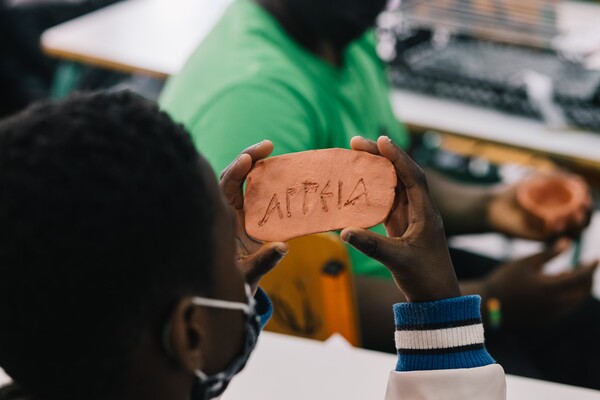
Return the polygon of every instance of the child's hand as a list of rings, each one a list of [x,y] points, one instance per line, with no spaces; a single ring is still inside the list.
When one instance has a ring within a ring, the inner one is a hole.
[[[377,143],[356,136],[351,142],[352,148],[388,158],[395,167],[398,178],[396,202],[385,224],[388,238],[360,228],[347,228],[342,231],[341,237],[362,252],[384,264],[390,271],[397,285],[410,302],[432,301],[461,296],[460,291],[448,250],[442,220],[429,193],[424,173],[402,150],[385,137],[380,137]]]
[[[221,174],[220,187],[236,218],[236,224],[235,235],[237,247],[237,256],[238,264],[245,275],[248,283],[251,287],[254,295],[258,287],[260,279],[275,267],[288,252],[287,244],[280,242],[273,242],[264,244],[253,239],[246,234],[244,210],[243,185],[246,177],[252,168],[255,162],[270,155],[273,150],[273,143],[266,140],[244,150]]]
[[[569,248],[569,241],[562,240],[540,253],[524,258],[512,261],[495,269],[483,282],[481,294],[484,301],[491,298],[496,298],[500,301],[502,309],[502,325],[509,327],[527,328],[544,326],[558,321],[571,314],[581,306],[591,295],[594,273],[598,264],[598,260],[585,264],[574,270],[555,275],[547,275],[543,273],[544,265]]]

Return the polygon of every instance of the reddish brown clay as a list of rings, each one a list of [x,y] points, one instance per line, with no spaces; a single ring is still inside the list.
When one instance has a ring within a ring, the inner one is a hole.
[[[390,161],[385,158],[364,152],[341,149],[328,149],[302,152],[269,158],[258,162],[248,176],[244,205],[246,230],[253,238],[264,241],[283,241],[310,234],[335,230],[351,226],[369,228],[382,222],[389,213],[393,204],[397,182],[396,173]]]
[[[517,199],[520,205],[538,219],[544,228],[551,228],[580,212],[586,208],[588,192],[586,184],[581,179],[571,176],[563,174],[553,174],[549,175],[537,176],[524,181],[519,186],[517,192]]]

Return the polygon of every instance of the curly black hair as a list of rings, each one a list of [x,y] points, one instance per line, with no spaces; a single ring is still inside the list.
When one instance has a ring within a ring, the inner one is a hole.
[[[216,190],[207,185],[214,176],[205,160],[197,153],[188,134],[152,103],[128,92],[77,94],[63,101],[40,103],[0,124],[0,365],[21,386],[43,399],[68,398],[69,393],[85,393],[90,399],[122,383],[123,374],[129,370],[132,352],[144,330],[158,330],[178,297],[193,293],[208,293],[210,289],[216,206]]]

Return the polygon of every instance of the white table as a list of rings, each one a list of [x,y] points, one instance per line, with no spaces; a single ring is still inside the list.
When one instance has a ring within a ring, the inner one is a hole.
[[[159,77],[166,77],[179,71],[195,48],[214,27],[232,0],[127,0],[104,8],[54,27],[44,32],[41,41],[42,49],[49,55],[61,59],[89,64],[129,73],[142,73]]]
[[[285,393],[285,400],[338,400],[375,400],[384,398],[389,373],[395,366],[397,356],[393,355],[325,343],[267,333],[263,333],[258,346],[247,367],[233,382],[222,400],[243,400],[276,399],[282,398],[280,393]],[[534,399],[555,400],[600,400],[600,392],[513,376],[507,376],[508,400],[530,400]]]
[[[396,357],[392,355],[353,348],[340,340],[329,342],[318,342],[265,332],[261,336],[258,346],[245,369],[234,380],[224,395],[222,400],[261,400],[282,399],[281,394],[286,393],[285,400],[368,400],[384,399],[388,374],[395,367]],[[530,400],[534,399],[555,400],[600,400],[600,392],[591,390],[507,375],[507,400]],[[0,371],[0,386],[10,380]]]

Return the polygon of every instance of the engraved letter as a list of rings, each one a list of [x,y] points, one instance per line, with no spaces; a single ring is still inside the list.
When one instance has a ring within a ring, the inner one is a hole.
[[[341,209],[342,203],[342,193],[343,183],[340,179],[338,182],[338,202],[337,200],[338,205],[338,209]]]
[[[280,205],[280,203],[277,197],[277,194],[274,194],[265,213],[265,214],[258,224],[261,227],[265,225],[272,213],[276,210],[278,211],[279,218],[283,220],[283,214]]]
[[[326,190],[328,190],[330,185],[330,181],[328,181],[323,189],[321,190],[320,195],[321,202],[323,211],[328,213],[329,209],[326,200],[326,198],[330,197],[334,197],[332,192],[326,192]]]
[[[308,194],[311,193],[316,193],[318,189],[319,185],[318,183],[307,182],[303,182],[304,188],[303,212],[304,215],[306,215],[309,209],[308,204]]]
[[[286,191],[286,209],[288,218],[292,216],[291,209],[291,198],[297,191],[297,189],[295,188],[288,188]]]
[[[368,192],[363,178],[361,178],[357,183],[355,187],[350,195],[348,199],[344,204],[344,206],[353,205],[362,197],[363,197],[364,195],[366,204],[369,205],[368,194]],[[356,194],[359,187],[360,186],[362,186],[362,189],[360,193]]]

